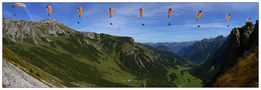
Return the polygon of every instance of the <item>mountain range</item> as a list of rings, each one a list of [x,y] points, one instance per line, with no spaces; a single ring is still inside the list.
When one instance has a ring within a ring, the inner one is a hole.
[[[256,87],[258,82],[258,20],[255,25],[249,22],[241,28],[234,28],[231,32],[228,37],[219,36],[215,38],[205,39],[199,41],[195,41],[179,43],[141,43],[135,42],[133,38],[129,37],[116,36],[100,33],[100,34],[92,32],[81,32],[70,28],[52,19],[46,19],[38,21],[29,21],[3,18],[3,58],[10,63],[37,79],[52,87],[138,87],[194,87],[209,86],[213,87],[222,86],[252,86]]]
[[[7,61],[12,63],[26,72],[38,79],[58,87],[64,86],[71,87],[115,87],[117,86],[122,87],[135,86],[133,87],[172,86],[201,86],[202,84],[201,80],[191,75],[189,71],[190,67],[185,67],[179,61],[179,57],[176,57],[171,54],[159,53],[140,44],[135,42],[131,37],[121,37],[104,34],[100,34],[89,32],[80,32],[72,29],[52,19],[47,19],[36,22],[12,19],[7,19],[3,18],[3,54]]]
[[[152,47],[158,50],[162,49],[161,48],[165,51],[167,51],[175,53],[179,52],[181,49],[189,46],[195,43],[196,42],[198,41],[188,41],[186,42],[163,42],[155,43],[151,42],[147,43],[143,43],[144,45]],[[166,48],[166,50],[163,49]]]
[[[194,44],[187,47],[183,48],[178,52],[176,53],[180,56],[183,57],[191,62],[196,64],[200,64],[207,60],[207,59],[215,54],[223,44],[223,42],[227,39],[221,35],[222,36],[217,36],[216,38],[204,39],[200,41],[195,42]]]
[[[156,50],[160,51],[171,52],[181,57],[188,62],[190,62],[194,64],[200,64],[202,63],[218,51],[219,48],[223,43],[226,39],[227,38],[221,35],[214,38],[212,38],[206,39],[206,38],[199,41],[183,42],[175,42],[169,43],[171,42],[165,43],[144,43],[147,47],[151,47]]]

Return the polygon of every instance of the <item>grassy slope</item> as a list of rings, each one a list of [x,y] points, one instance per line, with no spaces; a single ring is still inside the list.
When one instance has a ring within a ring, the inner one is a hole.
[[[213,85],[215,86],[228,87],[243,87],[241,86],[247,87],[252,86],[257,87],[258,85],[258,64],[258,49],[256,48],[251,51],[247,53],[246,54],[246,55],[238,59],[239,62],[238,62],[234,65],[228,70],[223,74],[216,79]]]
[[[201,86],[203,85],[201,80],[191,75],[189,71],[190,68],[188,67],[181,66],[177,65],[177,68],[179,69],[170,69],[169,73],[167,74],[170,81],[171,81],[177,85],[179,87],[196,87]]]
[[[136,77],[120,69],[116,63],[114,63],[112,58],[103,54],[91,46],[86,47],[82,47],[76,44],[77,45],[69,44],[72,43],[76,43],[72,41],[74,40],[65,40],[61,38],[60,37],[59,43],[57,43],[55,48],[52,48],[44,46],[38,46],[27,43],[12,45],[4,45],[4,47],[8,47],[9,48],[13,51],[19,56],[23,56],[24,59],[28,62],[29,62],[43,70],[59,78],[64,81],[66,86],[102,86],[130,86],[137,85],[135,84],[139,82],[134,80]],[[87,83],[82,83],[84,82],[89,82]],[[77,83],[77,85],[73,84]],[[124,83],[122,84],[119,83]],[[96,84],[94,85],[91,84]]]

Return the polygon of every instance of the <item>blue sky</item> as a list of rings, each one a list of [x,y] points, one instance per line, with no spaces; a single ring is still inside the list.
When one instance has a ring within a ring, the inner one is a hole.
[[[48,18],[47,13],[46,7],[50,4],[53,6],[53,13],[50,17],[76,30],[81,31],[90,32],[103,33],[120,36],[126,36],[133,37],[136,42],[180,42],[185,41],[200,40],[204,38],[208,38],[215,37],[221,35],[227,36],[230,32],[233,27],[238,27],[244,25],[247,17],[251,17],[253,22],[258,19],[258,3],[239,3],[232,2],[228,3],[26,3],[26,8],[11,8],[12,3],[3,3],[3,18],[12,18],[28,20],[36,21]],[[199,22],[196,22],[196,14],[198,10],[202,10],[203,14]],[[145,15],[141,21],[139,14],[139,10],[142,6],[145,10]],[[111,7],[115,9],[115,14],[110,20],[108,10]],[[83,7],[83,16],[80,18],[78,18],[78,14],[77,7]],[[169,20],[167,17],[167,12],[169,8],[173,8],[173,15]],[[233,14],[232,15],[230,20],[227,24],[225,21],[225,15],[229,13]],[[172,24],[171,26],[167,26],[170,21]],[[228,23],[231,27],[225,27]],[[76,24],[78,20],[81,24]],[[145,22],[145,26],[140,25]],[[198,23],[201,27],[199,28],[197,27]],[[112,21],[113,25],[108,24]],[[12,15],[16,12],[16,16]]]

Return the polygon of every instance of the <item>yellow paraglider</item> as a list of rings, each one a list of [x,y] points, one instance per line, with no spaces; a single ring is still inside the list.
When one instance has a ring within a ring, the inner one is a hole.
[[[12,8],[23,7],[21,8],[26,8],[26,5],[22,3],[14,3],[13,5],[12,3]],[[14,15],[15,16],[16,16],[15,12]]]
[[[142,21],[142,16],[143,18],[145,11],[144,13],[144,8],[141,8],[140,11],[140,16]],[[143,26],[146,24],[142,23]]]
[[[197,12],[196,21],[199,21],[201,17],[203,12],[201,11],[203,10],[200,10]],[[200,27],[200,25],[197,26]]]
[[[47,6],[48,16],[50,16],[51,15],[53,10],[51,5],[49,5]]]
[[[227,14],[225,18],[225,21],[228,22],[230,20],[231,16],[231,14]],[[229,25],[226,26],[229,27]]]
[[[168,20],[172,15],[173,13],[172,8],[169,8],[168,11]],[[170,26],[171,25],[170,20],[168,24]]]
[[[109,8],[109,15],[111,19],[114,14],[114,9],[113,8]],[[113,25],[111,21],[110,24],[111,25]]]

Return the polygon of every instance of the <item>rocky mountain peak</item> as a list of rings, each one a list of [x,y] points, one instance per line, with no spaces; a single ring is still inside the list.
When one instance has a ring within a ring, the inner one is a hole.
[[[63,25],[56,22],[55,20],[49,19],[37,21],[30,21],[18,20],[8,19],[4,19],[3,22],[3,33],[4,37],[5,35],[14,42],[23,42],[24,38],[31,38],[35,44],[39,44],[38,43],[37,41],[41,39],[45,39],[47,41],[51,41],[46,37],[51,36],[68,35],[68,33],[73,32],[75,31]]]
[[[232,29],[231,33],[230,34],[230,38],[228,38],[231,43],[234,47],[238,47],[243,49],[247,48],[250,42],[254,42],[255,41],[251,41],[249,40],[252,34],[255,33],[256,33],[255,25],[252,24],[252,22],[246,22],[246,26],[245,24],[244,26],[240,28],[236,28]],[[258,25],[258,21],[257,19],[256,25]]]
[[[52,19],[49,18],[37,21],[30,21],[11,19],[5,19],[4,17],[3,22],[3,35],[6,36],[5,39],[9,39],[13,42],[18,43],[22,43],[25,38],[28,38],[32,40],[34,44],[39,44],[38,42],[39,40],[43,40],[48,42],[52,41],[48,38],[52,37],[56,37],[61,36],[66,37],[75,36],[79,35],[84,37],[86,39],[99,39],[99,35],[95,33],[91,32],[79,32],[70,28],[66,26],[61,23],[57,22],[56,20]],[[85,40],[84,40],[84,41],[88,42]]]
[[[230,36],[231,41],[233,46],[239,47],[240,45],[240,33],[238,29],[237,28],[233,28],[235,29],[232,29]]]
[[[213,81],[217,80],[218,78],[227,72],[230,72],[226,70],[228,70],[236,65],[238,65],[238,62],[240,62],[239,58],[244,57],[249,55],[246,55],[250,53],[254,53],[253,51],[258,48],[258,22],[257,20],[255,25],[252,24],[252,22],[247,22],[246,25],[237,28],[233,28],[230,34],[227,38],[227,40],[226,40],[215,54],[213,57],[212,57],[206,62],[198,68],[192,70],[192,72],[200,78],[206,83],[208,83],[212,82],[210,78],[214,78]],[[208,85],[215,85],[212,83]],[[248,62],[248,58],[247,60],[246,58],[246,62]],[[207,76],[207,78],[205,77],[201,77],[203,76]],[[221,85],[219,84],[214,84],[217,85]],[[244,67],[243,67],[241,68],[246,68]],[[249,62],[253,62],[251,61],[250,61]]]
[[[257,57],[258,53],[257,54],[258,48],[258,20],[257,20],[255,25],[250,22],[246,22],[246,25],[245,25],[240,28],[235,28],[232,30],[230,35],[227,41],[220,50],[221,50],[217,55],[217,57],[213,60],[217,60],[215,61],[220,63],[219,64],[215,63],[213,63],[217,65],[215,66],[220,66],[220,67],[219,71],[213,81],[214,81],[211,85],[215,86],[219,86],[226,85],[223,81],[226,83],[231,83],[231,81],[225,81],[227,78],[231,78],[235,79],[236,83],[236,84],[232,84],[230,85],[235,85],[237,84],[242,86],[256,85],[251,83],[252,82],[256,82],[258,80],[255,80],[257,73],[250,71],[257,70],[256,66],[259,67],[254,63],[258,61]],[[251,81],[247,82],[241,81],[233,77],[226,77],[227,75],[231,75],[231,74],[235,75],[240,75],[246,78],[244,79]],[[244,75],[247,73],[252,73],[249,75],[254,75],[249,77],[250,76]],[[234,72],[234,71],[238,69],[241,71]],[[246,68],[249,68],[246,70],[242,70]],[[245,62],[244,63],[244,64],[241,63]]]
[[[215,38],[217,39],[222,39],[226,38],[222,35],[220,35]]]

